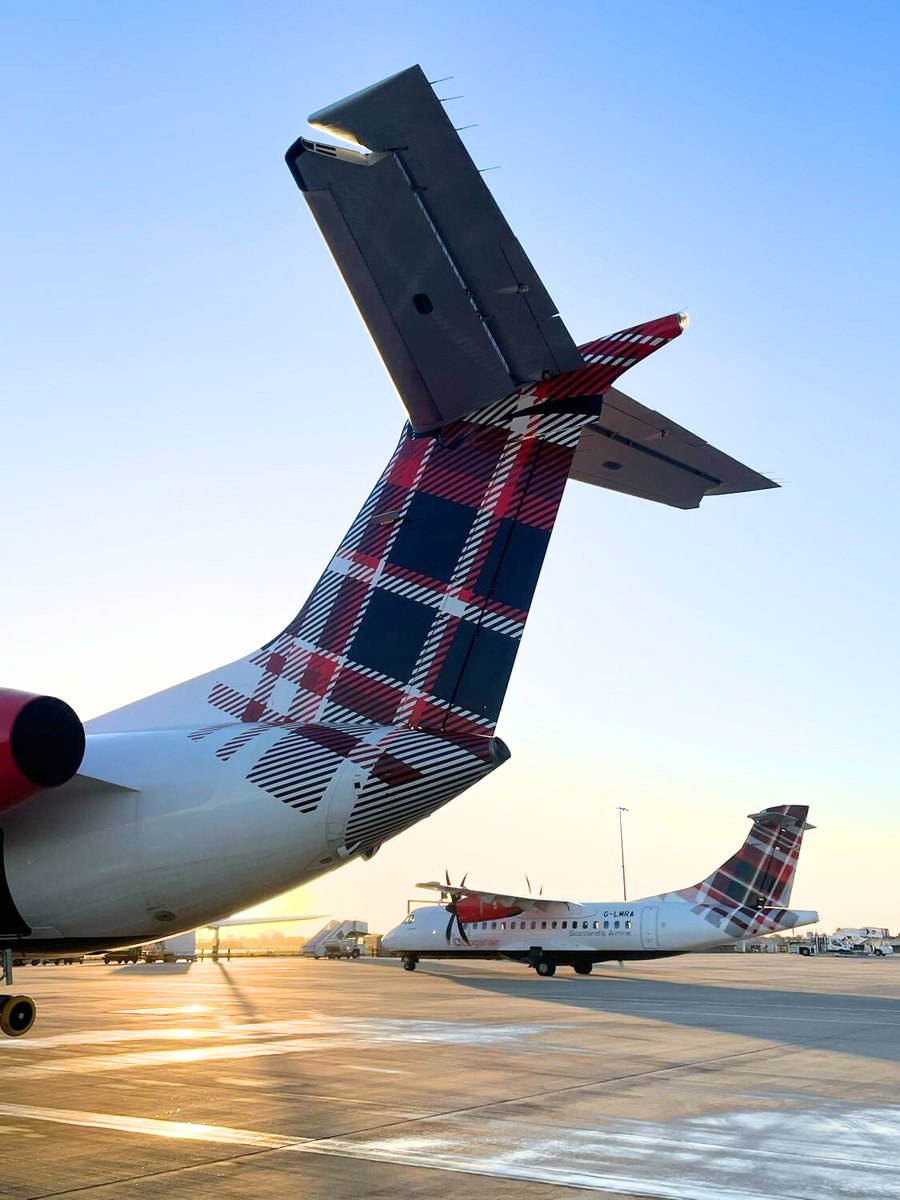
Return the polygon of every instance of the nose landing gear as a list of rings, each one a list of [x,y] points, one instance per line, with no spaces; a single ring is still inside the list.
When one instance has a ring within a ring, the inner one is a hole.
[[[0,995],[0,1032],[8,1036],[15,1037],[21,1036],[30,1030],[35,1020],[36,1008],[34,1001],[29,996],[19,995]],[[9,985],[13,984],[12,951],[7,949],[2,951],[2,982]]]
[[[403,969],[407,971],[414,971],[416,968],[417,958],[411,955],[403,956]]]

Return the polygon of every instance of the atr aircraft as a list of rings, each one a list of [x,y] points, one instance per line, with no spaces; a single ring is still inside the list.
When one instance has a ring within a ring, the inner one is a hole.
[[[787,909],[802,841],[809,809],[804,806],[781,806],[751,814],[752,830],[739,850],[708,877],[693,886],[631,902],[602,902],[582,903],[492,892],[437,882],[416,885],[440,891],[449,903],[415,909],[381,940],[384,950],[403,959],[404,968],[413,971],[419,958],[501,958],[523,962],[545,978],[553,975],[558,965],[570,965],[577,974],[590,975],[594,963],[666,957],[729,944],[745,939],[818,922],[817,912]]]
[[[409,415],[394,453],[304,606],[282,632],[239,660],[86,723],[60,700],[7,691],[0,694],[0,948],[37,954],[110,949],[193,928],[267,899],[377,848],[488,775],[510,756],[495,728],[566,481],[573,478],[682,508],[697,508],[702,497],[776,486],[612,386],[621,374],[682,334],[686,319],[676,313],[577,346],[420,68],[415,66],[315,114],[310,123],[346,144],[298,139],[286,159],[379,349]],[[22,1033],[34,1017],[30,1001],[10,996],[0,1008],[0,1027]],[[285,515],[285,532],[296,538],[296,520]]]

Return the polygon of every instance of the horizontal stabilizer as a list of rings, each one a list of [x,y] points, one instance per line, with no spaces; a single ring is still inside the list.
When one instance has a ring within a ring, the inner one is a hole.
[[[570,478],[683,509],[697,508],[705,496],[775,488],[779,485],[742,464],[664,416],[644,406],[615,388],[610,388],[603,397],[600,415],[584,427],[570,471]]]
[[[409,413],[411,424],[419,431],[444,425],[530,383],[585,365],[544,286],[510,228],[421,69],[417,65],[312,115],[309,124],[369,152],[298,139],[286,154],[287,163],[316,220]]]

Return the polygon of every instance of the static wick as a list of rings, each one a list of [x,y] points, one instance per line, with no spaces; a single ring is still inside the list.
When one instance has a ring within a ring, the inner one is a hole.
[[[454,78],[454,76],[450,76],[442,77],[438,79],[428,81],[431,86],[450,80]]]
[[[459,132],[478,127],[478,123],[473,123],[468,125],[460,127],[454,127],[455,131]]]
[[[444,103],[455,100],[465,98],[462,94],[458,95],[445,98],[440,98],[438,102]]]
[[[500,169],[500,165],[498,165],[487,168],[478,169],[480,173],[485,173],[493,170]]]

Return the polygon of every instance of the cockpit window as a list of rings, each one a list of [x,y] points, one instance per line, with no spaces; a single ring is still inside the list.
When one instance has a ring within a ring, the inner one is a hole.
[[[408,925],[414,924],[415,918],[415,913],[411,912],[404,921],[403,924]]]

